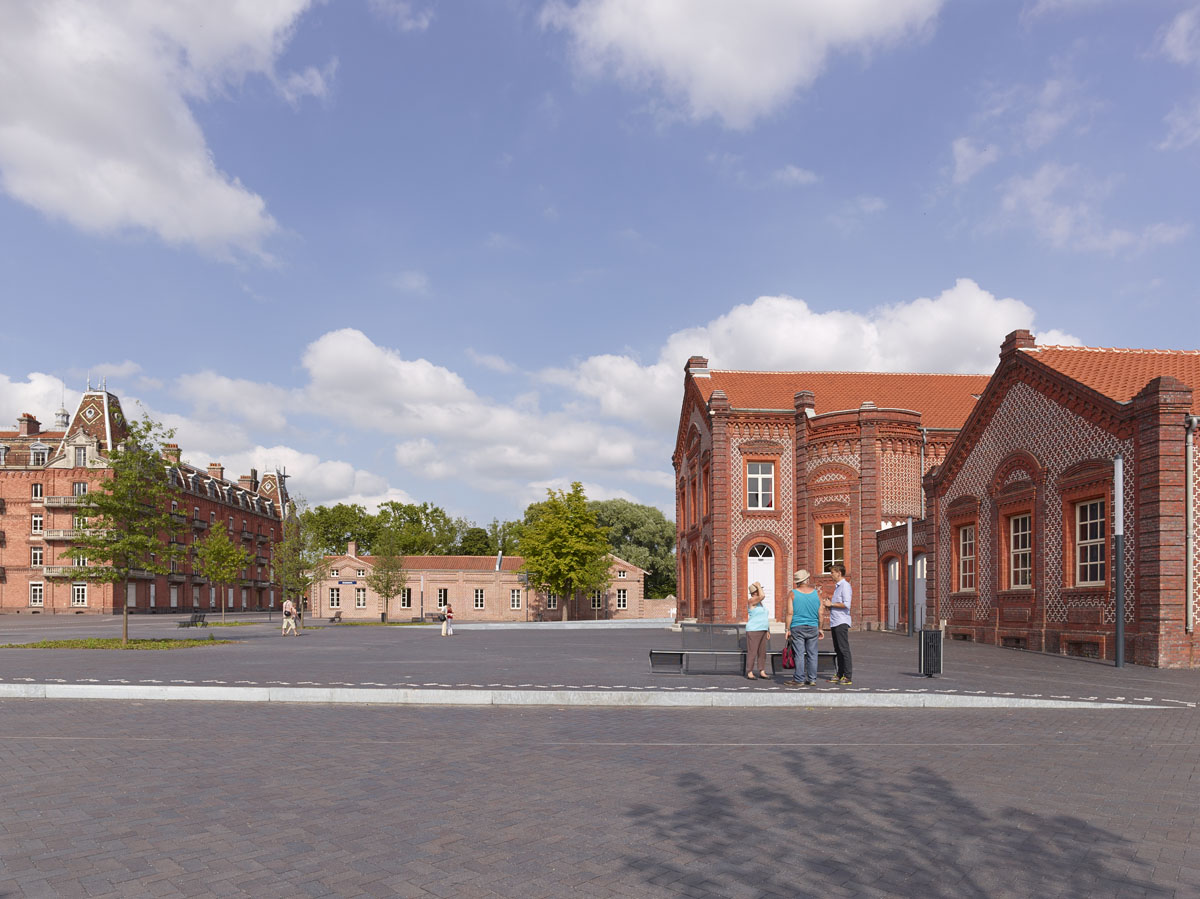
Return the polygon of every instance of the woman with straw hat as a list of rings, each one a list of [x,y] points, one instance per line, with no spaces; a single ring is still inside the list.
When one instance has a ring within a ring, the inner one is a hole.
[[[746,625],[746,678],[756,679],[755,670],[759,672],[758,676],[764,679],[768,677],[765,671],[766,649],[769,638],[769,618],[767,610],[763,604],[764,594],[762,585],[756,581],[750,586],[748,606],[748,617]]]

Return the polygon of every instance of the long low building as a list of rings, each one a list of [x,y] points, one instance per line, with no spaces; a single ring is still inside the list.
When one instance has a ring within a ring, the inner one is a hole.
[[[524,560],[518,556],[455,556],[405,556],[403,565],[408,578],[401,594],[390,601],[386,612],[390,620],[404,620],[442,612],[447,604],[452,605],[455,621],[536,621],[570,619],[629,619],[673,617],[675,600],[647,599],[644,594],[646,571],[626,561],[611,555],[609,588],[566,598],[531,590],[521,569]],[[385,611],[382,598],[367,583],[376,559],[369,555],[359,555],[356,542],[350,541],[345,554],[326,556],[326,577],[314,584],[308,600],[310,614],[326,618],[340,612],[343,619],[378,620]]]

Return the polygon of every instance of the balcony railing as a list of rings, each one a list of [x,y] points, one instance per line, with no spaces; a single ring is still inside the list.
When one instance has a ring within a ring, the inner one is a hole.
[[[193,529],[202,530],[209,528],[209,522],[200,518],[193,518],[191,524]]]
[[[259,543],[264,543],[269,542],[271,537],[267,534],[260,533],[256,535],[256,541]]]
[[[42,570],[44,576],[52,578],[57,577],[73,577],[84,568],[79,566],[44,566]]]
[[[108,536],[116,532],[111,529],[94,529],[73,528],[69,529],[45,529],[42,536],[47,540],[74,540],[82,537],[101,536]]]
[[[75,507],[85,503],[87,499],[86,495],[71,495],[69,496],[49,496],[44,498],[44,503],[46,507]]]

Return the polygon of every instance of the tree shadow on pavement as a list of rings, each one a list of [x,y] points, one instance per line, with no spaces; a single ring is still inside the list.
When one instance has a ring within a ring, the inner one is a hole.
[[[746,765],[737,770],[736,786],[694,773],[680,775],[663,797],[670,807],[640,803],[627,811],[639,836],[638,851],[626,853],[624,863],[654,892],[700,896],[765,897],[890,896],[952,897],[1138,895],[1175,895],[1175,887],[1154,885],[1150,865],[1138,859],[1134,842],[1075,817],[1047,815],[1011,807],[990,814],[928,767],[902,772],[871,770],[828,749],[810,751],[789,750],[764,763]]]

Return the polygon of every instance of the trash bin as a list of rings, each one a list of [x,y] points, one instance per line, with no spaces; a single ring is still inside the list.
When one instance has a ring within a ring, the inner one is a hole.
[[[919,654],[919,673],[924,676],[931,677],[942,673],[942,645],[943,631],[936,629],[923,629],[918,632]]]

